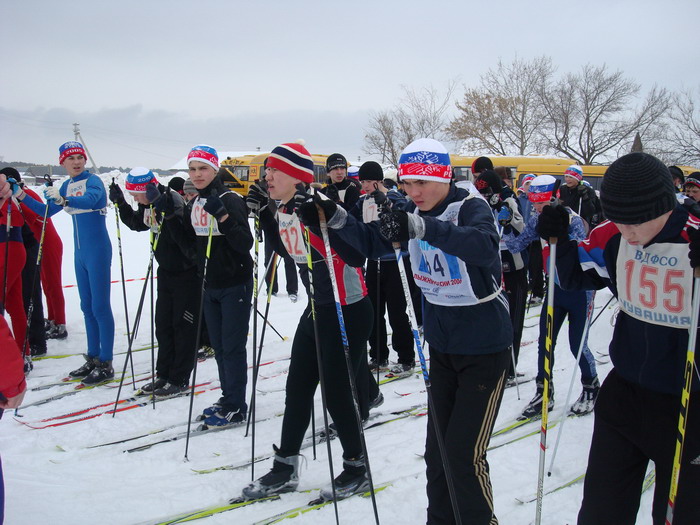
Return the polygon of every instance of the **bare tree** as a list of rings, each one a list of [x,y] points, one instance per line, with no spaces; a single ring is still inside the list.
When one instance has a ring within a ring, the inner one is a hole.
[[[524,155],[540,151],[540,128],[545,115],[543,111],[541,93],[554,73],[551,58],[544,56],[527,61],[516,58],[511,64],[505,64],[499,60],[496,68],[488,71],[480,77],[479,88],[467,88],[461,103],[457,103],[458,115],[449,125],[448,131],[453,138],[463,142],[463,149],[472,153],[480,152],[501,155],[517,154]]]
[[[394,109],[371,113],[368,127],[365,131],[365,144],[363,149],[366,154],[381,156],[382,162],[397,167],[401,151],[412,141],[421,137],[427,137],[443,140],[447,137],[445,131],[448,110],[451,106],[456,82],[451,80],[442,94],[433,85],[417,91],[403,86],[404,95]]]
[[[675,163],[693,165],[700,165],[700,109],[698,105],[700,93],[700,86],[696,91],[686,90],[678,93],[673,96],[669,120],[671,124],[667,135],[668,147]]]
[[[645,142],[652,142],[660,137],[660,125],[669,107],[670,96],[665,89],[652,88],[638,109],[633,107],[641,87],[631,80],[624,78],[621,71],[609,72],[606,66],[594,66],[589,64],[583,67],[580,73],[568,75],[551,85],[543,86],[541,97],[547,118],[539,132],[549,150],[571,157],[584,164],[591,164],[597,159],[618,151],[621,146],[630,142],[638,131]]]

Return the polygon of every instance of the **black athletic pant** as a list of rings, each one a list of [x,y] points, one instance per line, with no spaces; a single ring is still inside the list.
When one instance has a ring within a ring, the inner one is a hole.
[[[30,348],[46,350],[46,333],[44,327],[44,314],[40,278],[40,274],[37,270],[36,263],[39,247],[37,242],[32,245],[25,244],[26,256],[26,261],[22,273],[22,287],[24,308],[27,314],[32,296],[32,283],[35,282],[33,292],[33,312],[29,324],[29,329],[27,333],[27,338]]]
[[[180,272],[168,272],[159,267],[158,271],[155,322],[155,331],[159,346],[156,366],[157,376],[177,385],[187,385],[194,363],[198,313],[201,290],[201,282],[195,270]]]
[[[430,374],[433,405],[429,409],[425,458],[426,466],[428,504],[427,521],[428,525],[456,523],[453,513],[446,478],[433,424],[437,419],[444,441],[462,523],[473,525],[496,525],[497,520],[494,514],[492,491],[486,452],[501,401],[510,354],[510,349],[491,354],[473,355],[444,354],[430,347]]]
[[[316,306],[318,334],[322,357],[328,411],[337,428],[345,460],[362,457],[362,449],[337,315],[333,305]],[[285,457],[298,454],[310,421],[314,396],[319,380],[314,329],[310,308],[308,304],[298,324],[294,338],[286,388],[285,410],[283,419],[280,452]],[[371,301],[366,297],[355,303],[342,307],[353,369],[356,377],[365,377],[361,363],[369,376],[366,361],[366,347],[372,320]],[[357,380],[359,392],[361,381]]]
[[[379,340],[379,361],[387,361],[389,356],[387,341],[386,321],[384,316],[385,310],[388,314],[389,322],[392,329],[392,346],[397,353],[399,363],[414,365],[415,361],[414,341],[407,311],[405,297],[397,260],[368,260],[365,278],[368,294],[371,300],[374,311],[374,320],[369,340],[370,352],[370,358],[377,358],[377,344]],[[411,271],[407,259],[403,257],[403,263],[408,276]],[[379,275],[376,274],[379,267]]]
[[[623,379],[613,368],[604,382],[595,406],[595,423],[584,486],[584,496],[578,519],[578,525],[632,525],[636,522],[643,480],[650,460],[654,462],[656,470],[656,481],[652,513],[654,525],[663,525],[666,513],[679,417],[680,397],[648,390]],[[700,392],[694,392],[690,398],[684,447],[673,521],[674,525],[700,525]]]
[[[544,284],[544,274],[541,242],[538,240],[531,243],[529,249],[529,265],[528,269],[529,275],[529,288],[533,296],[543,298],[545,293]]]
[[[505,288],[509,303],[509,310],[513,333],[513,355],[517,366],[523,329],[526,306],[527,292],[527,269],[524,268],[519,270],[503,273],[503,277]],[[513,368],[513,357],[510,359],[508,376],[514,376],[515,372]]]

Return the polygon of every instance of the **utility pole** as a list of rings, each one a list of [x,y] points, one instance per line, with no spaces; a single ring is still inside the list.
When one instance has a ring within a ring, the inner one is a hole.
[[[79,123],[73,123],[74,130],[75,140],[81,143],[83,146],[92,165],[95,174],[99,175],[99,170],[84,140],[81,135],[79,127]]]

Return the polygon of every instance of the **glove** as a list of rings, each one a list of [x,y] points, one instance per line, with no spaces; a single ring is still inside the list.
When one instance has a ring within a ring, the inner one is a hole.
[[[267,190],[260,183],[256,183],[250,186],[248,194],[245,199],[248,208],[258,212],[264,209],[269,204],[269,196]]]
[[[389,207],[389,203],[386,194],[379,190],[376,190],[370,193],[369,197],[373,198],[378,208],[381,209],[384,207]]]
[[[689,256],[691,267],[696,268],[700,267],[700,230],[693,228],[688,228],[687,233],[690,240],[689,247]]]
[[[163,194],[158,187],[153,183],[147,183],[146,188],[145,195],[147,199],[157,210],[161,211],[158,204],[162,200]]]
[[[308,200],[300,205],[297,210],[297,214],[301,222],[308,227],[316,227],[320,226],[320,222],[317,205],[323,210],[327,224],[331,222],[335,215],[338,209],[337,204],[327,197],[318,192],[313,195],[312,199]]]
[[[51,200],[56,204],[63,207],[66,203],[66,199],[60,195],[59,188],[54,186],[48,186],[44,191],[44,195],[47,200]]]
[[[401,210],[399,211],[389,211],[381,214],[379,218],[380,223],[379,228],[381,235],[391,242],[405,242],[411,239],[422,239],[425,232],[425,224],[422,218],[418,215]]]
[[[23,190],[21,185],[13,178],[8,178],[7,181],[10,185],[12,193],[12,196],[16,198],[17,200],[22,201],[26,195],[26,194]]]
[[[499,224],[503,227],[509,225],[513,217],[512,211],[508,205],[503,205],[500,209],[497,215],[497,219]]]
[[[153,202],[154,206],[156,210],[163,213],[165,219],[171,219],[175,214],[175,202],[171,193],[171,189],[169,189],[163,193],[160,198]]]
[[[339,203],[341,201],[338,189],[334,184],[330,184],[324,189],[324,193],[329,199],[335,203]]]
[[[125,203],[124,195],[119,185],[114,182],[112,182],[109,187],[109,198],[112,203],[119,205]]]
[[[216,195],[212,195],[207,198],[203,208],[206,212],[213,216],[220,222],[228,213],[221,199]]]
[[[587,200],[591,197],[589,193],[588,188],[585,184],[581,183],[578,185],[577,190],[581,198],[581,200]]]
[[[539,236],[545,239],[548,239],[553,237],[566,239],[568,236],[568,230],[570,222],[570,217],[564,206],[560,205],[554,206],[545,206],[542,210],[538,219],[536,230]]]

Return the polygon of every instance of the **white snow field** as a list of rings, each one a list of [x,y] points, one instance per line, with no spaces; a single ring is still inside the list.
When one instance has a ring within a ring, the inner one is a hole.
[[[17,421],[38,425],[69,420],[61,419],[40,423],[44,419],[115,401],[117,389],[110,385],[82,391],[42,405],[20,409],[17,417],[7,411],[0,423],[0,441],[6,489],[6,524],[11,525],[64,524],[124,524],[155,523],[171,515],[223,502],[240,494],[241,488],[251,480],[251,467],[204,474],[193,471],[251,460],[251,437],[244,437],[245,426],[190,438],[188,461],[184,461],[185,439],[161,444],[140,452],[126,453],[125,449],[154,442],[182,432],[186,427],[189,397],[178,397],[151,405],[49,428],[34,429]],[[423,454],[427,417],[409,417],[365,431],[374,483],[394,482],[376,495],[381,524],[425,524],[426,499]],[[282,417],[285,385],[292,336],[307,299],[302,288],[296,305],[287,298],[282,270],[279,295],[272,298],[269,320],[286,340],[267,329],[261,363],[258,387],[255,456],[272,453],[272,443],[279,443]],[[501,525],[520,525],[534,522],[535,503],[520,504],[516,498],[535,496],[540,436],[535,434],[488,452],[497,515]],[[74,277],[72,230],[69,215],[60,212],[53,220],[64,242],[63,282],[65,286],[69,338],[48,343],[49,355],[72,354],[68,358],[38,360],[28,379],[29,389],[60,380],[83,363],[85,331]],[[585,469],[593,424],[593,415],[567,420],[551,478],[545,479],[545,490],[581,475]],[[286,494],[276,501],[258,503],[207,518],[202,524],[252,524],[317,497],[313,492]],[[381,414],[427,403],[424,383],[419,374],[381,386],[385,402],[374,411]],[[582,495],[581,481],[544,498],[542,523],[550,525],[575,524]],[[126,280],[144,278],[149,255],[148,234],[132,232],[121,225]],[[564,326],[558,340],[554,373],[557,396],[550,422],[558,419],[568,408],[564,403],[574,364]],[[607,307],[591,330],[588,343],[597,359],[601,382],[611,367],[607,355],[614,306]],[[329,481],[326,445],[318,445],[316,461],[311,448],[302,451],[308,460],[302,472],[300,490],[323,488]],[[536,374],[538,328],[535,324],[539,307],[528,312],[519,367],[528,379]],[[511,423],[534,393],[534,381],[520,385],[520,401],[515,388],[507,388],[495,428]],[[354,497],[338,504],[341,523],[366,524],[375,522],[370,498]],[[112,306],[116,324],[115,353],[128,349],[121,282],[112,285]],[[328,524],[336,522],[332,504],[293,519],[289,523]],[[215,362],[212,358],[198,365],[197,384],[210,382],[202,389],[218,386]],[[107,221],[113,243],[112,279],[120,279],[114,208],[110,206]],[[126,282],[130,318],[132,324],[144,280]],[[73,388],[72,384],[27,392],[26,405]],[[194,415],[220,397],[217,389],[207,390],[194,398]],[[151,373],[150,350],[133,353],[136,374]],[[148,299],[135,348],[150,344]],[[638,524],[650,524],[652,489],[643,494]],[[177,424],[176,428],[124,443],[94,448],[88,447],[142,434]],[[538,423],[531,424],[491,440],[491,446],[538,429]],[[341,450],[338,441],[332,441],[335,472],[341,470]],[[560,424],[549,430],[547,467]],[[255,478],[269,471],[272,459],[255,464]],[[323,425],[319,392],[316,396],[316,429]],[[607,290],[597,293],[596,305],[601,308],[611,296]],[[115,371],[121,372],[125,357],[122,353],[114,358]],[[581,391],[577,371],[571,403]],[[90,416],[111,406],[88,411],[74,418]],[[258,309],[264,311],[266,296],[263,288]],[[249,365],[253,348],[252,331],[248,341]],[[122,399],[133,394],[130,384],[122,391]]]

